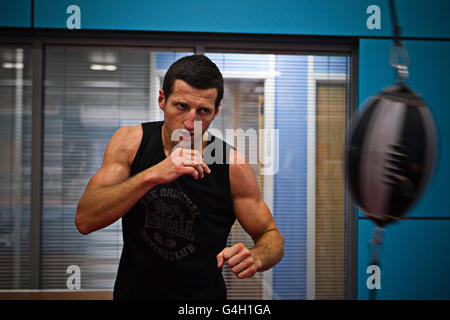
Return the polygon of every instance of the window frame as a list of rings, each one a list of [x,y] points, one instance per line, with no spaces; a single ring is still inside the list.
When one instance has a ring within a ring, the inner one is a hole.
[[[358,37],[324,37],[320,36],[214,33],[132,31],[84,30],[45,29],[0,28],[0,46],[32,48],[32,129],[31,162],[30,247],[30,278],[29,289],[40,290],[40,253],[43,186],[43,163],[44,79],[45,51],[48,46],[103,48],[130,48],[149,52],[156,51],[190,51],[196,54],[213,53],[246,53],[324,55],[350,55],[350,68],[347,83],[348,110],[346,119],[349,123],[357,108],[359,74],[358,69],[359,41]],[[345,277],[347,285],[346,299],[357,299],[357,287],[357,236],[356,207],[348,188],[348,181],[345,177],[347,213],[346,230],[347,273]],[[348,132],[346,132],[346,143],[348,140]]]

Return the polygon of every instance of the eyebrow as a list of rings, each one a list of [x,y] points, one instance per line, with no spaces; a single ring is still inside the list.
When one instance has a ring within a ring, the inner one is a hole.
[[[176,97],[173,101],[174,104],[186,104],[184,105],[190,106],[190,104],[184,101],[177,98]],[[197,108],[202,108],[214,110],[214,106],[210,107],[202,105]]]

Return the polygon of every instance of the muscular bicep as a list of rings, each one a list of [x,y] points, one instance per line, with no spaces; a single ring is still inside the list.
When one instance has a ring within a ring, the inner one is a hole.
[[[265,233],[271,230],[277,230],[277,228],[269,208],[261,197],[257,179],[250,164],[242,156],[233,151],[235,157],[240,157],[241,161],[230,164],[230,184],[233,201],[233,205],[236,217],[241,225],[248,234],[256,241]]]
[[[91,178],[86,187],[87,190],[111,186],[118,184],[129,178],[131,164],[140,142],[138,128],[136,127],[122,127],[116,131],[106,147],[101,167]]]
[[[112,163],[101,167],[92,177],[89,181],[85,189],[88,190],[105,187],[112,186],[120,183],[124,181],[129,177],[130,169],[126,165],[119,163]]]

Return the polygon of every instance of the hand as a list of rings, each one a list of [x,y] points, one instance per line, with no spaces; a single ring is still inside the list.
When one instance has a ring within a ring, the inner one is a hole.
[[[227,247],[220,252],[217,256],[218,268],[222,268],[226,260],[230,268],[232,268],[231,270],[239,279],[248,278],[252,277],[255,273],[261,269],[261,261],[255,258],[252,254],[251,250],[247,249],[243,243],[237,243],[231,247]]]
[[[154,182],[157,184],[163,184],[168,183],[176,179],[182,175],[187,174],[193,175],[194,179],[203,178],[206,172],[208,174],[212,172],[207,165],[199,151],[195,149],[191,149],[175,148],[172,152],[170,156],[150,169],[153,169],[156,177]]]

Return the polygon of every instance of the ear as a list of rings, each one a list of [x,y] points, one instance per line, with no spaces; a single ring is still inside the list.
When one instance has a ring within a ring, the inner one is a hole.
[[[160,108],[160,109],[164,111],[165,99],[164,91],[162,89],[160,90],[159,91],[158,103]]]
[[[221,107],[221,103],[220,102],[215,111],[214,118],[218,115],[220,107]]]

